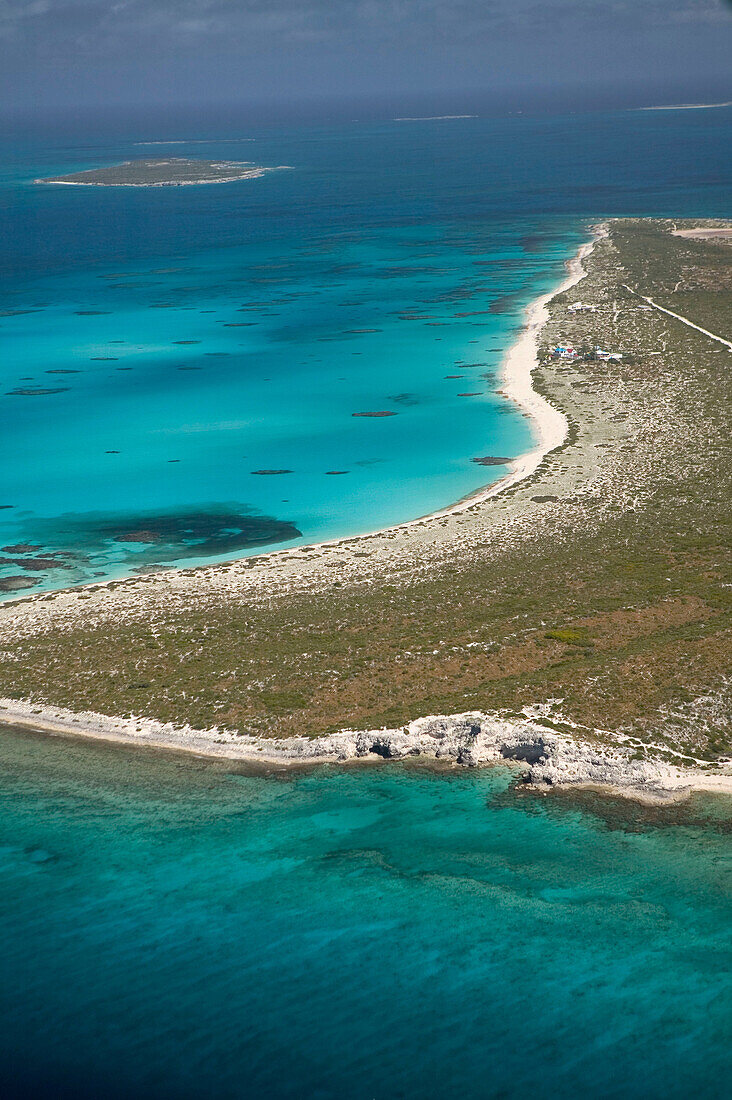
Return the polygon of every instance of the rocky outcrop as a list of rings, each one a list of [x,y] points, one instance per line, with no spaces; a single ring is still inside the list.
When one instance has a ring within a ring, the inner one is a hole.
[[[0,722],[58,733],[182,750],[201,755],[262,762],[299,763],[343,762],[359,759],[397,759],[424,757],[465,766],[505,764],[513,767],[525,782],[537,787],[583,785],[612,788],[620,793],[653,798],[670,797],[698,788],[732,791],[732,770],[728,767],[713,774],[676,768],[659,761],[634,759],[630,747],[597,745],[561,734],[532,719],[508,719],[478,712],[420,718],[400,728],[365,731],[346,730],[316,738],[297,737],[282,739],[244,735],[221,729],[201,730],[140,717],[113,718],[90,712],[81,714],[28,702],[4,699],[0,701]]]
[[[292,742],[277,742],[277,751],[298,756],[335,756],[342,760],[373,755],[389,759],[420,756],[451,760],[460,765],[474,766],[504,762],[516,766],[526,782],[541,786],[560,786],[570,784],[607,785],[661,795],[690,785],[680,770],[659,762],[633,760],[629,749],[594,745],[567,737],[531,720],[506,720],[476,712],[450,716],[435,716],[418,719],[401,729],[339,733],[330,737],[314,739],[296,747]]]

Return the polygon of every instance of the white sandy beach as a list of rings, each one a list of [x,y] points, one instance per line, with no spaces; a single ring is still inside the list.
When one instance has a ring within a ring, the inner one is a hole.
[[[548,302],[583,278],[583,262],[608,229],[602,224],[568,264],[568,275],[559,286],[534,302],[527,311],[525,329],[505,358],[501,391],[533,418],[537,446],[514,461],[506,478],[440,511],[372,534],[305,546],[200,569],[173,570],[120,582],[108,582],[12,601],[0,607],[0,632],[20,636],[62,629],[80,620],[146,620],[159,605],[188,607],[192,600],[267,601],[273,592],[314,591],[328,582],[334,567],[352,582],[368,584],[375,574],[425,570],[448,554],[470,555],[472,546],[534,535],[553,505],[538,511],[525,491],[517,497],[505,490],[530,483],[546,456],[561,447],[567,437],[568,417],[533,389],[532,381],[541,330],[549,315]],[[0,699],[0,723],[62,735],[192,753],[213,758],[265,763],[297,764],[421,755],[459,764],[487,764],[510,761],[536,784],[605,786],[636,797],[677,797],[696,789],[732,793],[732,768],[710,770],[703,760],[679,759],[679,765],[632,758],[640,742],[622,737],[616,745],[602,747],[602,731],[577,729],[575,737],[551,732],[528,711],[523,721],[490,714],[440,716],[420,719],[401,729],[346,731],[322,737],[281,739],[243,735],[222,729],[194,729],[139,716],[124,718],[92,713],[77,713],[40,703]],[[614,438],[633,438],[633,423],[621,429],[607,417],[587,429],[571,462],[561,455],[541,471],[548,488],[564,494],[586,493],[594,481],[608,491],[610,483],[600,469]],[[562,404],[585,399],[568,380],[562,392]]]
[[[583,278],[585,261],[599,240],[607,235],[607,223],[599,223],[593,227],[591,239],[581,245],[576,255],[566,262],[567,274],[561,283],[532,302],[527,308],[521,335],[508,351],[502,365],[498,392],[507,397],[531,417],[536,444],[531,450],[511,460],[508,475],[436,511],[381,529],[355,536],[345,536],[297,547],[262,553],[257,556],[257,563],[297,557],[326,548],[343,547],[353,548],[359,541],[391,536],[434,521],[461,514],[513,487],[533,474],[547,455],[564,443],[568,426],[566,415],[533,388],[533,374],[538,364],[538,337],[548,318],[548,304],[557,295],[570,289]],[[68,591],[79,592],[89,589],[96,591],[110,585],[116,586],[121,582],[114,580],[87,584]],[[18,601],[6,601],[6,606],[11,603],[43,600],[48,593],[25,595]],[[131,579],[123,583],[140,584],[151,578]],[[226,567],[201,567],[197,572]],[[192,571],[187,569],[175,571],[189,575]],[[247,559],[240,559],[242,565],[247,566]]]

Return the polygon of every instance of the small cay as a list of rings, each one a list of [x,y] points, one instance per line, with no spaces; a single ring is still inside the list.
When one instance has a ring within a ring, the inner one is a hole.
[[[246,162],[217,161],[179,158],[142,158],[107,167],[87,170],[60,176],[36,179],[34,183],[85,186],[118,187],[146,187],[179,186],[232,182],[257,178],[272,170]]]

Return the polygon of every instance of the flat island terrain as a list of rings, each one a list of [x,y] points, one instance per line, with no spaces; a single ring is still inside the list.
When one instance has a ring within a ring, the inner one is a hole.
[[[55,177],[35,179],[34,183],[98,186],[160,187],[231,182],[257,178],[272,170],[246,162],[214,161],[178,158],[153,158],[128,161],[118,165],[83,171]]]
[[[243,759],[339,759],[426,754],[465,764],[511,759],[533,783],[611,784],[634,794],[660,796],[692,787],[732,789],[729,668],[732,617],[729,530],[732,357],[732,247],[722,234],[697,233],[727,224],[617,219],[599,228],[581,279],[552,298],[532,335],[533,395],[565,414],[567,427],[528,476],[434,516],[379,533],[203,568],[178,570],[17,600],[0,608],[0,685],[6,722]]]

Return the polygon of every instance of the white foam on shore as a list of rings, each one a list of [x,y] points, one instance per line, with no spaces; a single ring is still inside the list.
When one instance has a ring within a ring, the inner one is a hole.
[[[391,121],[398,122],[434,121],[458,120],[463,119],[473,119],[480,116],[472,114],[459,114],[455,115],[422,116],[408,117],[396,117]]]
[[[227,144],[245,142],[254,142],[256,139],[249,137],[242,137],[228,138],[224,137],[219,139],[187,139],[144,141],[133,142],[135,146],[156,146],[179,145],[208,144]]]
[[[646,106],[638,108],[632,108],[632,110],[639,111],[669,111],[692,110],[722,108],[732,106],[732,101],[726,101],[722,102],[710,103],[686,104],[668,105]]]

